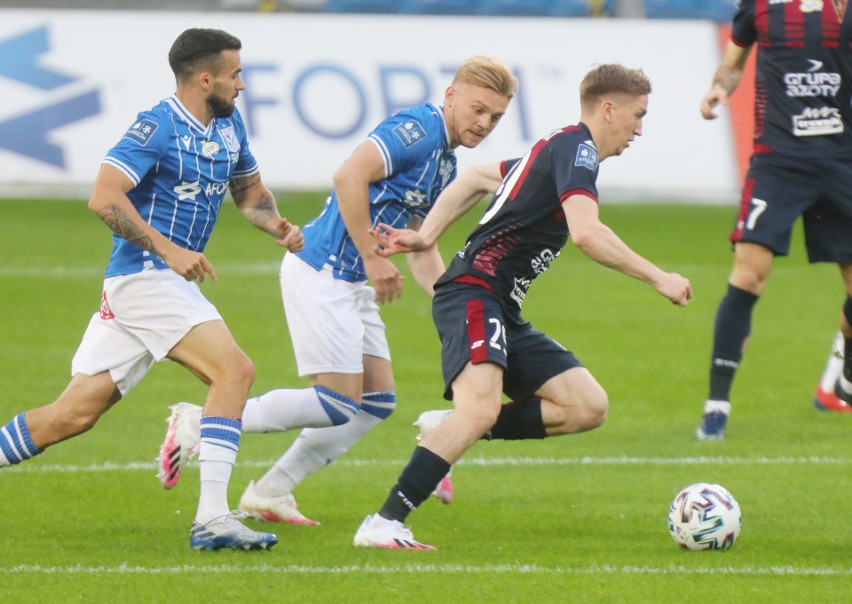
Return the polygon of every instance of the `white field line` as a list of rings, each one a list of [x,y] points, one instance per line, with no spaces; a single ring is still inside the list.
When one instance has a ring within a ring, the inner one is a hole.
[[[74,565],[65,566],[23,565],[0,567],[0,575],[40,575],[63,574],[94,575],[169,575],[196,574],[200,572],[243,574],[253,573],[295,575],[398,574],[466,574],[479,575],[486,574],[549,575],[681,575],[780,576],[830,576],[847,577],[852,575],[852,568],[831,568],[787,566],[743,567],[724,566],[720,567],[691,567],[672,565],[659,567],[649,566],[627,566],[605,565],[573,568],[560,566],[550,567],[532,564],[468,565],[448,565],[414,564],[378,566],[367,565],[325,566],[277,565],[199,565],[145,566],[120,564],[113,566],[96,566]]]
[[[479,457],[462,459],[456,464],[482,467],[531,466],[594,466],[598,465],[623,466],[741,465],[844,465],[852,463],[852,458],[826,457],[813,456],[807,457],[738,457],[708,456],[665,458],[648,458],[624,456],[612,457],[572,457],[568,458],[534,457],[489,458]],[[29,463],[3,468],[2,472],[17,473],[93,473],[97,472],[152,471],[156,470],[156,462],[105,463],[86,465]],[[335,462],[335,466],[354,467],[403,467],[407,460],[388,460],[340,459]],[[270,467],[276,460],[238,460],[238,465],[246,467]],[[194,461],[190,466],[198,464]]]

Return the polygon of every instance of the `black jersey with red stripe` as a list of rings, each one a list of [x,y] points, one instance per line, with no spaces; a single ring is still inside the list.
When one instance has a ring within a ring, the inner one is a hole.
[[[852,144],[852,108],[849,101],[852,88],[852,24],[845,12],[846,0],[741,0],[733,18],[732,41],[743,48],[757,44],[757,56],[755,86],[755,152],[774,151],[808,157],[849,155]]]
[[[562,205],[563,201],[573,194],[585,195],[597,202],[598,153],[587,126],[582,123],[553,131],[537,142],[524,157],[501,163],[504,178],[491,203],[462,250],[457,253],[446,272],[438,281],[436,287],[451,280],[482,284],[495,292],[509,311],[518,311],[533,280],[547,270],[567,241],[569,231]]]

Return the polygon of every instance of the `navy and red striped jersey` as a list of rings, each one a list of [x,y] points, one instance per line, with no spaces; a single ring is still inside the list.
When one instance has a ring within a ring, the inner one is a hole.
[[[732,41],[742,47],[757,46],[755,90],[755,152],[778,152],[808,157],[848,155],[852,149],[852,109],[850,102],[852,87],[852,24],[845,12],[846,0],[741,0],[733,18]]]
[[[504,178],[491,203],[462,250],[457,253],[445,274],[439,280],[436,286],[451,281],[459,281],[483,284],[498,295],[507,311],[518,312],[533,280],[547,270],[567,241],[569,230],[561,203],[571,195],[580,194],[597,201],[598,153],[587,126],[581,123],[553,131],[537,142],[523,158],[504,162],[501,166]]]

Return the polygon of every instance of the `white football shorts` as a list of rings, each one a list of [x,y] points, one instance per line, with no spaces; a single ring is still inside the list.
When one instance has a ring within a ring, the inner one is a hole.
[[[354,283],[334,278],[330,268],[318,271],[292,253],[286,253],[282,262],[280,280],[284,307],[300,376],[322,373],[363,373],[363,355],[370,355],[390,361],[390,353],[383,323],[379,315],[379,307],[375,302],[375,290],[364,282]]]
[[[195,326],[211,320],[222,320],[219,312],[203,295],[195,282],[188,281],[171,270],[148,270],[139,273],[105,279],[101,310],[92,317],[72,362],[72,376],[78,373],[92,376],[107,370],[123,395],[130,391],[142,378],[156,361],[162,360],[175,345]]]

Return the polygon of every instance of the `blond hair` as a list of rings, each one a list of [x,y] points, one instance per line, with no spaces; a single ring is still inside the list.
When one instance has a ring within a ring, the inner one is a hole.
[[[458,67],[453,80],[453,84],[463,82],[476,86],[489,89],[503,96],[511,99],[514,94],[518,89],[518,81],[506,65],[497,59],[481,55],[477,55],[468,59]]]
[[[599,102],[602,98],[616,94],[620,94],[633,97],[650,94],[651,90],[651,84],[644,72],[640,69],[630,69],[618,64],[604,64],[598,66],[587,73],[580,85],[580,100],[583,108],[589,108]]]

